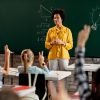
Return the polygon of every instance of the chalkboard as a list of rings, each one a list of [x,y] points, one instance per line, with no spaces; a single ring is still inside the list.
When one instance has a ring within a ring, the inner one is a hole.
[[[45,55],[48,55],[48,51],[49,50],[45,49],[44,43],[47,31],[50,27],[54,26],[54,24],[51,19],[51,14],[54,9],[59,8],[64,9],[64,10],[66,14],[66,18],[64,24],[66,26],[70,28],[72,32],[73,35],[74,47],[71,51],[70,49],[70,55],[73,56],[74,56],[74,50],[76,45],[77,35],[78,31],[82,28],[85,23],[90,24],[93,30],[92,29],[90,37],[86,46],[87,50],[86,55],[88,57],[100,57],[100,48],[99,44],[100,30],[100,0],[0,0],[0,53],[2,53],[4,52],[3,47],[5,44],[8,44],[11,50],[15,52],[15,54],[20,54],[20,53],[23,49],[28,48],[32,49],[37,56],[38,52],[43,50],[45,53]]]

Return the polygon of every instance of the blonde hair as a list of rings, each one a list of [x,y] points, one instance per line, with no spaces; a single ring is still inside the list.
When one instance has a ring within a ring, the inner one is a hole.
[[[26,74],[26,68],[28,67],[27,64],[35,62],[34,61],[34,54],[31,49],[26,49],[22,51],[21,54],[21,59],[22,63],[24,66],[24,71]],[[24,58],[25,53],[27,55],[27,59]]]

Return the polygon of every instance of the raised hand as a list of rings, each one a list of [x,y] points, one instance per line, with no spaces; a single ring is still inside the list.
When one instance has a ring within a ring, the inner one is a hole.
[[[45,67],[42,65],[45,64],[44,59],[44,57],[42,53],[40,51],[39,54],[39,60],[38,58],[39,62],[39,63],[41,67]]]
[[[58,81],[57,87],[57,91],[56,88],[52,81],[49,81],[48,83],[48,87],[49,93],[51,97],[52,100],[71,100],[66,90],[65,89],[63,82],[64,83],[61,79],[60,81]]]
[[[6,46],[5,44],[4,48],[5,54],[5,59],[3,71],[3,74],[8,74],[10,65],[10,51],[7,44]]]
[[[86,25],[84,25],[84,27],[78,34],[77,46],[81,48],[84,47],[87,41],[91,30],[90,26]]]
[[[6,45],[4,46],[5,56],[10,56],[10,51],[8,47],[8,45]]]

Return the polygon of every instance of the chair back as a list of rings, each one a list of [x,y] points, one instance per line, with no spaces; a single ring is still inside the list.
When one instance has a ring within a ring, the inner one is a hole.
[[[31,86],[29,85],[33,86],[34,84],[36,88],[36,92],[35,92],[39,97],[40,100],[45,100],[43,98],[45,97],[43,96],[47,94],[45,94],[47,91],[46,86],[45,75],[43,74],[30,74],[24,73],[20,73],[19,76],[19,85]],[[35,84],[35,82],[36,82],[36,83]]]

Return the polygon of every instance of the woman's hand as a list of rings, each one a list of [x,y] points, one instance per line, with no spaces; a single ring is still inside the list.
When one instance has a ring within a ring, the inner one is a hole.
[[[51,42],[52,45],[56,44],[55,45],[61,44],[59,45],[66,45],[65,42],[64,43],[61,39],[57,38]]]

